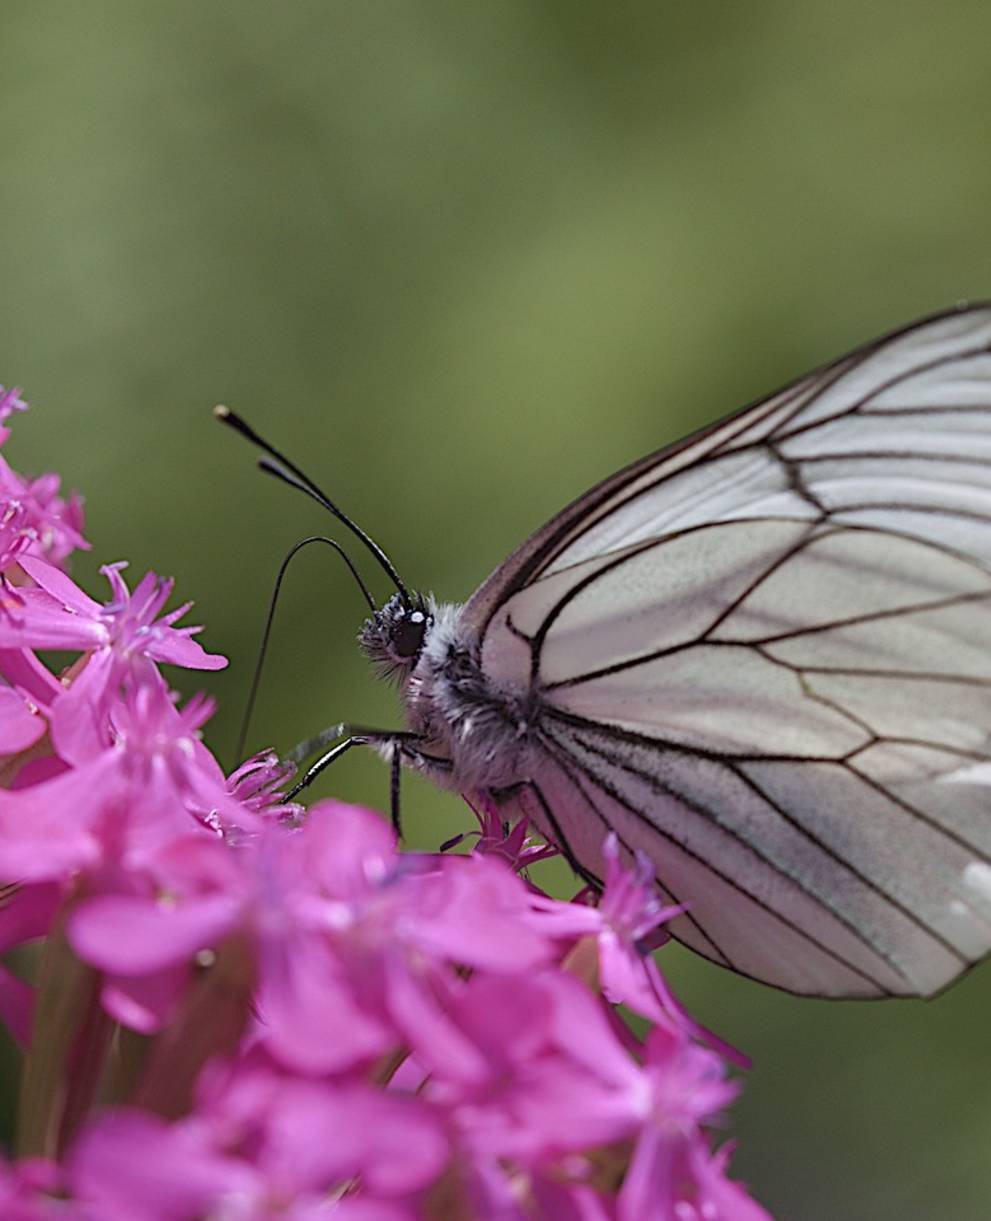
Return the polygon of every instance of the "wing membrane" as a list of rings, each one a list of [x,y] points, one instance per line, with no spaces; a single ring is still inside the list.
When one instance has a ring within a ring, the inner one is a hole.
[[[991,467],[984,462],[991,436],[991,305],[979,305],[939,315],[877,340],[734,415],[615,474],[568,506],[501,565],[465,605],[465,620],[481,634],[498,607],[514,593],[549,573],[649,538],[706,523],[750,517],[778,517],[877,525],[945,544],[952,529],[955,547],[991,562]],[[846,471],[839,482],[824,463],[852,451],[888,454]],[[935,435],[973,461],[965,472],[955,462],[931,462]],[[910,490],[893,486],[905,477],[904,459],[913,457],[927,466]],[[960,498],[951,512],[936,512],[951,494]]]
[[[498,688],[530,691],[540,710],[538,755],[532,783],[513,800],[554,838],[585,873],[598,873],[605,830],[654,859],[667,894],[691,905],[676,934],[707,957],[791,991],[832,995],[930,994],[991,948],[991,520],[991,308],[980,307],[933,318],[854,353],[701,434],[621,472],[566,509],[499,569],[463,609],[464,624],[479,635],[485,676]]]
[[[738,837],[707,820],[694,818],[694,810],[672,794],[666,794],[659,811],[666,829],[644,821],[635,779],[604,766],[586,770],[570,743],[560,753],[552,754],[538,781],[520,791],[510,804],[539,826],[548,826],[548,811],[570,811],[566,827],[559,826],[553,837],[589,869],[598,862],[598,845],[582,854],[581,835],[594,827],[600,843],[606,829],[615,831],[624,847],[657,856],[661,839],[664,863],[663,896],[672,901],[689,901],[689,910],[672,923],[672,930],[681,942],[718,964],[799,993],[825,995],[884,996],[917,991],[901,970],[842,920],[824,910],[769,864],[755,877],[752,853]],[[962,964],[922,933],[915,948],[935,957],[940,967],[956,973]],[[740,801],[745,789],[726,772],[712,795],[723,802]],[[908,920],[903,927],[910,940],[919,934]],[[838,891],[838,897],[850,903],[849,888]],[[658,810],[657,793],[649,797],[651,808]],[[705,895],[703,910],[692,896]],[[865,908],[871,893],[863,888]]]

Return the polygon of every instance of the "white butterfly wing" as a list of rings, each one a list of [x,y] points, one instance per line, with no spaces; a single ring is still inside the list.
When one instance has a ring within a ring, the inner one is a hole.
[[[731,416],[616,473],[565,508],[499,566],[466,604],[465,617],[482,631],[490,613],[511,594],[552,571],[643,539],[695,524],[753,516],[818,517],[824,509],[840,520],[906,529],[944,544],[959,533],[960,523],[991,524],[991,474],[986,463],[991,447],[991,308],[991,304],[955,310],[915,324],[869,344]],[[965,534],[963,550],[991,560],[991,531],[974,529]]]
[[[829,995],[930,994],[991,949],[991,794],[981,773],[991,749],[991,308],[974,308],[931,319],[869,346],[680,445],[621,472],[565,510],[503,565],[464,608],[463,619],[481,636],[483,669],[494,687],[539,692],[540,763],[530,785],[512,797],[587,873],[598,875],[606,830],[653,858],[666,893],[690,907],[673,929],[683,941],[718,962],[791,991]]]

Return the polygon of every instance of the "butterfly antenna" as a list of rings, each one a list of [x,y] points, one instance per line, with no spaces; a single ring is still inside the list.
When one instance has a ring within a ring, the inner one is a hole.
[[[269,457],[259,460],[259,468],[315,499],[353,533],[370,552],[392,581],[407,607],[413,606],[413,599],[395,567],[381,547],[347,515],[294,463],[264,439],[239,416],[224,405],[214,407],[214,418],[234,429]]]
[[[282,561],[274,585],[246,705],[239,729],[235,752],[235,764],[243,759],[246,740],[258,693],[262,671],[266,657],[280,592],[288,566],[298,552],[310,544],[319,542],[329,546],[339,555],[347,566],[373,614],[376,610],[376,604],[367,586],[348,555],[337,542],[324,536],[310,536],[295,544]]]

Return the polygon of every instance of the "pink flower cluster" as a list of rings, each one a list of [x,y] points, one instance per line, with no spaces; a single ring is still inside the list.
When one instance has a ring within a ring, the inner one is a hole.
[[[479,1218],[503,1221],[767,1221],[767,1213],[727,1176],[728,1148],[715,1149],[710,1129],[739,1090],[726,1071],[726,1049],[691,1022],[669,993],[649,951],[663,940],[671,911],[660,906],[646,865],[623,862],[613,842],[604,895],[556,902],[531,884],[526,870],[549,851],[484,811],[469,854],[400,852],[387,822],[367,810],[326,800],[305,811],[280,796],[289,774],[273,754],[258,755],[227,777],[200,738],[212,704],[200,696],[179,707],[160,666],[212,669],[225,665],[177,624],[189,607],[165,610],[173,585],[149,573],[129,591],[119,563],[104,568],[111,597],[95,602],[70,579],[62,565],[82,542],[80,501],[59,499],[54,476],[25,481],[0,460],[0,881],[0,946],[6,951],[42,942],[30,972],[0,967],[0,1018],[25,1050],[18,1159],[0,1167],[0,1216],[16,1221],[275,1221],[402,1221]],[[52,674],[37,650],[71,650],[64,673]],[[0,420],[24,407],[17,393],[0,390]],[[618,1005],[645,1019],[647,1037],[635,1036]]]

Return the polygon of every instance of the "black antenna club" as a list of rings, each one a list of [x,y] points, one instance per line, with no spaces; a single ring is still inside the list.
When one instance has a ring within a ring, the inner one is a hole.
[[[238,415],[226,406],[219,405],[214,408],[214,418],[239,433],[269,457],[258,462],[261,469],[313,498],[350,530],[369,551],[391,580],[406,606],[412,609],[413,599],[394,565],[381,547],[328,497],[325,492],[294,463],[262,437]]]

